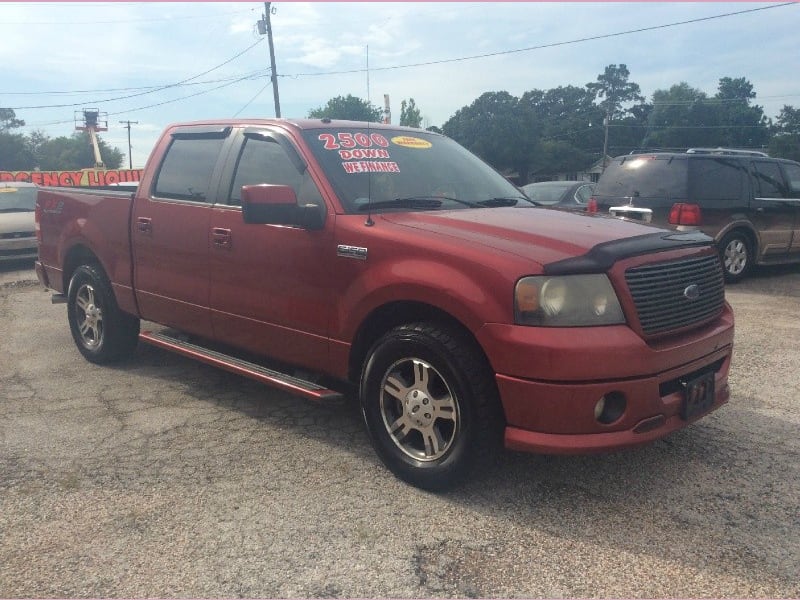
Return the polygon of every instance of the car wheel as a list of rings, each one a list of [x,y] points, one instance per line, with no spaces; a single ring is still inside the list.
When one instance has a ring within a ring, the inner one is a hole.
[[[725,280],[729,283],[735,283],[742,280],[749,271],[752,265],[753,255],[752,246],[748,237],[743,233],[739,231],[732,231],[725,235],[719,245]]]
[[[109,281],[98,265],[82,265],[76,269],[71,278],[68,290],[68,319],[72,336],[81,354],[89,361],[100,364],[114,362],[132,354],[137,344],[139,331],[139,319],[123,312],[117,306]]]
[[[416,323],[395,328],[382,337],[371,349],[362,374],[360,394],[362,413],[375,450],[386,466],[401,479],[425,490],[440,491],[456,485],[473,466],[477,455],[488,456],[500,440],[501,422],[498,397],[492,373],[471,340],[455,331],[428,323]]]

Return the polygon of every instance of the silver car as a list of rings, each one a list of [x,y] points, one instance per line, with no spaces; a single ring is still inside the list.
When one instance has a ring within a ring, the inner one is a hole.
[[[37,186],[31,183],[13,182],[0,182],[0,261],[35,259],[38,254],[34,215],[37,192]]]

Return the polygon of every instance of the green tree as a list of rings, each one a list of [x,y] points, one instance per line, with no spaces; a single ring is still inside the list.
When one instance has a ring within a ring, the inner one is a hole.
[[[17,118],[14,110],[9,108],[0,108],[0,132],[6,132],[11,129],[26,125],[25,121]]]
[[[761,107],[749,105],[755,95],[752,85],[744,78],[733,79],[726,77],[719,80],[718,93],[712,99],[699,89],[693,88],[684,82],[673,86],[668,90],[657,90],[653,95],[653,109],[648,120],[648,131],[644,142],[646,146],[673,149],[681,149],[691,147],[719,147],[758,148],[767,146],[770,137],[769,124]]]
[[[605,114],[604,123],[604,132],[605,136],[602,154],[603,159],[608,153],[609,144],[613,145],[618,143],[615,129],[614,139],[610,136],[612,121],[619,120],[629,115],[629,110],[622,108],[624,104],[632,102],[644,102],[644,98],[641,94],[639,85],[629,81],[630,72],[625,64],[612,64],[605,67],[604,73],[598,76],[596,82],[586,84],[586,88],[595,94],[596,99],[601,99],[599,105]]]
[[[623,116],[626,110],[622,108],[623,104],[630,102],[643,102],[644,98],[641,94],[639,85],[628,80],[630,74],[626,64],[612,64],[605,67],[604,73],[598,76],[596,82],[586,84],[586,88],[595,94],[595,98],[602,99],[599,103],[605,114],[611,119],[619,118]]]
[[[520,184],[527,183],[533,158],[541,133],[541,126],[529,106],[507,92],[485,92],[470,105],[461,108],[442,127],[444,134],[454,139],[501,171],[516,171]]]
[[[784,105],[780,112],[772,129],[773,135],[769,143],[769,154],[776,157],[786,158],[800,162],[800,110],[788,105]]]
[[[719,80],[718,91],[715,97],[720,103],[720,111],[718,122],[722,127],[718,134],[718,145],[728,147],[759,148],[767,146],[770,137],[769,122],[763,112],[763,108],[756,105],[751,105],[751,101],[757,97],[752,85],[746,78],[734,78],[724,77]]]
[[[420,111],[416,106],[413,98],[409,98],[408,103],[405,99],[401,101],[400,126],[407,126],[416,128],[420,128],[422,123],[422,119]]]
[[[62,170],[92,168],[95,163],[91,139],[87,132],[75,132],[71,137],[60,136],[54,139],[38,140],[36,155],[37,166],[44,170]],[[119,149],[110,147],[102,138],[98,138],[98,143],[105,168],[114,169],[121,167],[124,155]]]
[[[309,111],[308,118],[312,118],[319,119],[324,118],[349,120],[356,121],[381,122],[382,118],[382,110],[376,107],[371,103],[348,94],[347,96],[338,96],[330,99],[324,107],[320,107]]]
[[[27,170],[33,168],[34,164],[33,156],[28,146],[25,136],[21,134],[14,134],[4,131],[0,131],[0,170]]]
[[[714,108],[709,104],[707,95],[700,90],[692,87],[685,81],[672,86],[667,90],[656,90],[653,94],[653,108],[649,115],[647,131],[643,144],[646,148],[669,149],[681,149],[694,146],[709,146],[713,140],[709,136],[709,132],[713,136],[713,129],[704,126],[717,123],[713,118]]]
[[[541,125],[541,143],[533,159],[533,170],[537,178],[547,178],[566,171],[574,172],[583,170],[591,163],[593,154],[599,157],[603,141],[602,122],[603,114],[601,110],[594,102],[595,94],[587,89],[574,86],[561,86],[546,91],[538,90],[531,90],[522,95],[521,101],[534,113],[536,119]],[[550,152],[555,153],[550,161],[546,153]]]

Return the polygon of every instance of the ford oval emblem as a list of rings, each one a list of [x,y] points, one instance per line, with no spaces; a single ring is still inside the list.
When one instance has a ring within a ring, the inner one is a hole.
[[[683,292],[684,297],[691,301],[696,300],[700,295],[700,287],[696,284],[692,284],[685,288]]]

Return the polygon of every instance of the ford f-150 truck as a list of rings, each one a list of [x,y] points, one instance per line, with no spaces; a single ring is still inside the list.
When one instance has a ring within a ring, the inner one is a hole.
[[[448,137],[420,130],[342,120],[212,120],[169,126],[157,142],[135,193],[50,188],[39,191],[36,212],[39,258],[35,269],[42,284],[67,304],[68,323],[77,348],[90,362],[105,363],[129,357],[140,340],[317,400],[357,394],[372,445],[387,467],[403,480],[428,490],[442,490],[459,482],[474,462],[504,441],[506,448],[543,453],[584,453],[623,448],[653,441],[689,424],[726,402],[734,332],[733,313],[725,300],[722,264],[710,238],[699,232],[674,232],[611,218],[538,208],[497,172]]]

